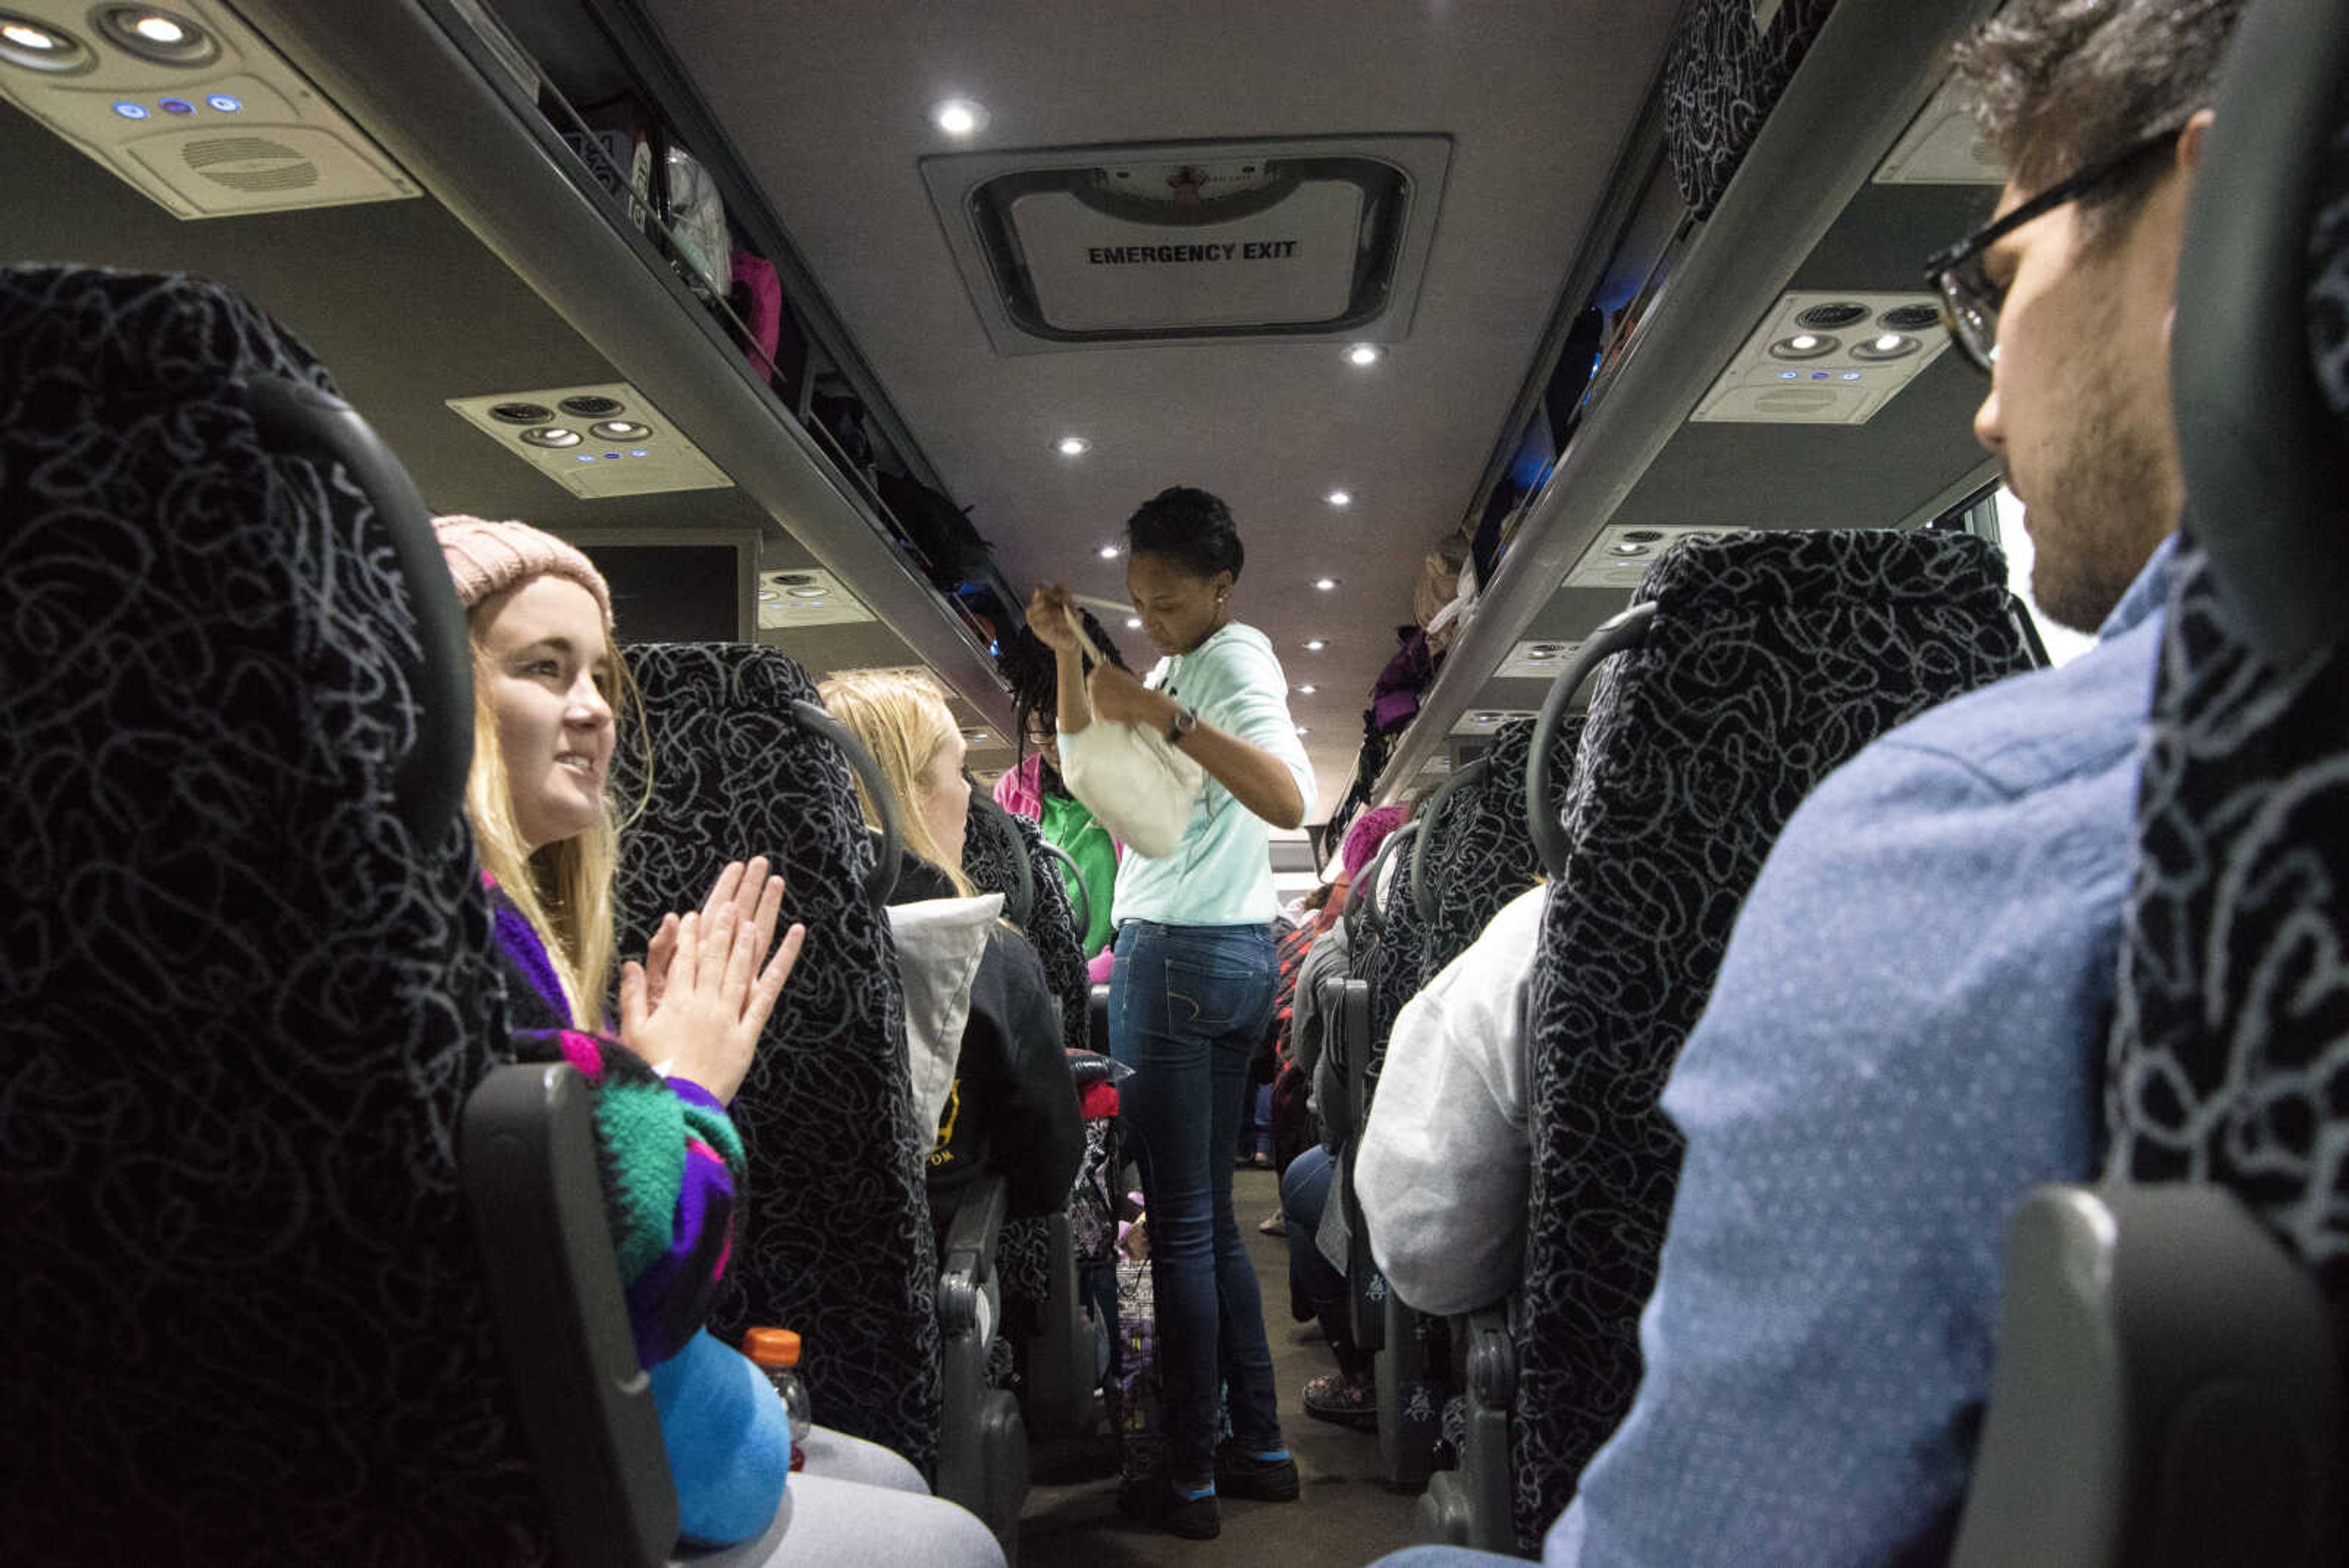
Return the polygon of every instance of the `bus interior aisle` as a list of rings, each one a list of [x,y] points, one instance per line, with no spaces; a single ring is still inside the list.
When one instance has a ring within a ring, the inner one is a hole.
[[[1021,1518],[1021,1562],[1028,1568],[1122,1568],[1212,1562],[1219,1568],[1294,1568],[1306,1564],[1360,1564],[1413,1542],[1416,1495],[1381,1481],[1378,1435],[1308,1418],[1297,1403],[1304,1383],[1334,1366],[1317,1325],[1289,1320],[1287,1242],[1257,1231],[1256,1220],[1279,1207],[1278,1181],[1270,1171],[1247,1170],[1234,1174],[1234,1204],[1261,1288],[1281,1407],[1283,1435],[1299,1466],[1303,1490],[1297,1505],[1226,1500],[1220,1538],[1195,1542],[1155,1530],[1118,1511],[1115,1489],[1100,1480],[1100,1468],[1046,1470],[1040,1461]]]

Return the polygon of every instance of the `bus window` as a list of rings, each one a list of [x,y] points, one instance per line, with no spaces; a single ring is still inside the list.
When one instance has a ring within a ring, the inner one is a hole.
[[[2076,631],[2052,621],[2041,611],[2031,593],[2030,583],[2033,554],[2032,541],[2024,526],[2024,505],[2002,484],[1996,493],[1999,545],[2009,561],[2009,587],[2029,607],[2033,622],[2053,665],[2061,666],[2095,644],[2094,634]]]

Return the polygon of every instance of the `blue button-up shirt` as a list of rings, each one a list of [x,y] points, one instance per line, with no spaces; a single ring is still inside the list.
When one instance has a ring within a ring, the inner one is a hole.
[[[1657,1290],[1641,1320],[1645,1373],[1633,1412],[1585,1472],[1578,1499],[1548,1536],[1550,1568],[1878,1564],[1946,1521],[1962,1495],[1992,1363],[2005,1224],[2034,1184],[2090,1178],[2133,815],[2173,540],[2158,550],[2100,632],[2100,646],[2064,668],[2018,676],[1938,708],[1881,738],[1819,786],[1792,818],[1744,907],[1708,1009],[1683,1050],[1662,1103],[1688,1141]]]

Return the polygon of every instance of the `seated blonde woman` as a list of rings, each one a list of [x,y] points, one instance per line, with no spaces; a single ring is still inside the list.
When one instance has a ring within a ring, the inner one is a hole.
[[[937,1137],[926,1170],[934,1221],[942,1232],[971,1184],[986,1171],[1004,1177],[1011,1218],[1054,1212],[1065,1206],[1084,1146],[1078,1101],[1062,1051],[1060,1022],[1040,958],[1023,936],[999,918],[1000,898],[978,898],[961,867],[971,784],[963,770],[965,742],[939,689],[925,677],[864,670],[835,675],[819,687],[823,702],[873,753],[894,800],[907,854],[892,902],[917,1059],[925,1026],[945,1030],[953,1069],[940,1077]],[[877,826],[878,812],[859,788],[868,826]]]
[[[613,637],[610,593],[600,573],[579,550],[528,524],[458,516],[437,520],[439,541],[466,614],[474,662],[475,744],[465,804],[489,891],[513,1053],[523,1060],[569,1061],[594,1093],[595,1144],[636,1350],[655,1394],[688,1544],[761,1543],[746,1561],[885,1568],[922,1563],[999,1568],[1002,1554],[986,1527],[966,1511],[930,1498],[912,1465],[882,1448],[817,1427],[805,1441],[806,1475],[790,1476],[790,1437],[781,1401],[757,1367],[702,1326],[734,1247],[743,1154],[728,1110],[802,945],[799,926],[776,941],[783,887],[761,858],[726,867],[701,910],[665,919],[643,961],[620,966],[616,1024],[605,1007],[616,959],[614,896],[618,833],[606,781],[631,693]]]

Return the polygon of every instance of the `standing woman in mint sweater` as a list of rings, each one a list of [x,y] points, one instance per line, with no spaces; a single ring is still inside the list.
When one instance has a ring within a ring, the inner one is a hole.
[[[1111,1014],[1112,1054],[1135,1072],[1121,1087],[1122,1112],[1140,1165],[1148,1211],[1170,1475],[1127,1488],[1120,1506],[1175,1533],[1201,1539],[1219,1532],[1218,1493],[1270,1501],[1295,1499],[1299,1476],[1280,1438],[1273,1372],[1256,1276],[1232,1210],[1232,1161],[1252,1057],[1272,1012],[1277,974],[1269,830],[1300,826],[1315,801],[1314,779],[1288,708],[1286,674],[1265,635],[1232,618],[1230,602],[1245,552],[1225,503],[1202,490],[1176,486],[1146,502],[1128,521],[1128,588],[1146,637],[1162,657],[1143,681],[1112,665],[1083,672],[1072,624],[1077,608],[1064,586],[1039,588],[1030,605],[1030,623],[1056,653],[1060,734],[1078,734],[1096,718],[1153,729],[1197,763],[1206,774],[1176,852],[1156,860],[1129,850],[1117,874]],[[1228,1393],[1232,1439],[1217,1444],[1218,1389]]]

